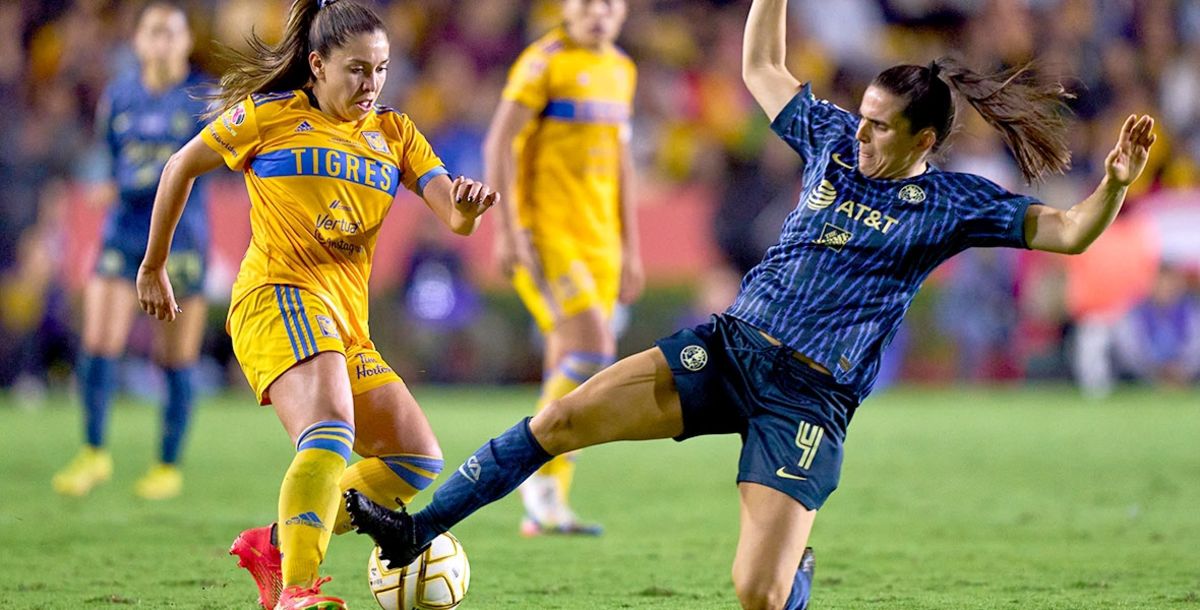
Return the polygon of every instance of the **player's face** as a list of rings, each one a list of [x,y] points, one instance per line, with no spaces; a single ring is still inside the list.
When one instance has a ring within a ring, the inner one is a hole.
[[[879,87],[871,86],[865,92],[860,107],[860,122],[855,136],[859,143],[858,165],[861,173],[870,178],[881,179],[900,179],[913,176],[932,144],[932,130],[924,129],[915,134],[911,133],[909,121],[902,114],[906,100]]]
[[[625,20],[627,9],[625,0],[565,0],[563,4],[563,18],[570,38],[583,46],[597,48],[613,42],[617,37]]]
[[[390,46],[386,34],[380,30],[353,36],[343,45],[331,50],[328,57],[322,58],[314,52],[310,62],[318,84],[316,90],[321,109],[343,120],[359,120],[370,112],[386,80]]]
[[[186,65],[187,59],[191,51],[192,42],[185,14],[174,8],[162,6],[152,6],[145,11],[141,17],[134,39],[135,52],[142,64],[149,67]]]

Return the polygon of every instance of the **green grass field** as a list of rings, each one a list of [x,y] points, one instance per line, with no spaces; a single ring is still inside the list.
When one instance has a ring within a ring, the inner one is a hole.
[[[1086,404],[1065,389],[904,389],[870,399],[851,426],[841,487],[826,505],[810,542],[818,550],[814,608],[1200,608],[1200,398],[1194,393],[1125,393],[1102,405]],[[185,496],[153,504],[135,499],[130,488],[154,456],[156,410],[123,402],[112,417],[111,438],[117,469],[114,480],[83,500],[59,499],[49,488],[50,475],[78,448],[79,415],[69,399],[34,413],[0,401],[0,599],[4,608],[252,608],[256,597],[249,579],[225,552],[237,531],[273,520],[278,484],[292,451],[272,411],[254,407],[245,394],[202,402],[187,451]],[[601,539],[518,538],[519,502],[514,496],[488,507],[454,529],[469,551],[474,579],[465,609],[736,608],[729,572],[737,531],[736,437],[624,444],[591,449],[582,457],[574,504],[582,514],[604,522],[609,532]],[[446,389],[416,388],[442,442],[449,468],[527,411],[533,389]],[[364,582],[368,540],[353,535],[334,539],[324,570],[335,579],[326,589],[361,609],[375,607]]]

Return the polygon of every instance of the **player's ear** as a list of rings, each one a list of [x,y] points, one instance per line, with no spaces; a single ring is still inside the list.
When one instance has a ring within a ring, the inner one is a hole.
[[[308,57],[309,64],[311,73],[316,79],[320,80],[324,78],[324,62],[320,55],[315,51],[311,51]]]
[[[922,150],[929,151],[933,149],[937,138],[935,130],[931,127],[923,128],[918,135],[918,145]]]

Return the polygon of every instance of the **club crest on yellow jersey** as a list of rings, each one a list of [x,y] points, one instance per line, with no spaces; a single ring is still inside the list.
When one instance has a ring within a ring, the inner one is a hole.
[[[378,131],[363,131],[361,134],[368,145],[371,149],[384,154],[390,153],[387,143],[382,133]]]

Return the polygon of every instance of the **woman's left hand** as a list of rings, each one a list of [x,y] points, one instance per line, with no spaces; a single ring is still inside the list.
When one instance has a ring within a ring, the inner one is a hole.
[[[451,190],[451,197],[454,205],[460,214],[468,218],[476,218],[499,201],[500,195],[483,183],[464,176],[459,176],[453,180]]]
[[[1154,119],[1148,115],[1130,115],[1123,124],[1117,144],[1105,159],[1106,178],[1117,186],[1126,187],[1139,177],[1146,165],[1150,147],[1157,139],[1153,133]]]

